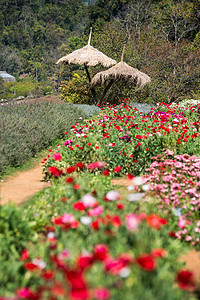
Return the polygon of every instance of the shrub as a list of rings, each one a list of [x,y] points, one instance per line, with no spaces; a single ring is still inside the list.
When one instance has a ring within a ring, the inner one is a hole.
[[[76,123],[80,117],[84,118],[85,114],[80,110],[74,106],[63,103],[48,103],[50,102],[40,103],[35,102],[33,103],[7,104],[0,107],[1,123],[2,125],[0,129],[1,140],[0,161],[0,173],[6,172],[6,168],[19,166],[25,162],[28,158],[33,157],[41,150],[50,145],[52,141],[63,137],[65,131],[70,129],[72,123]]]
[[[92,98],[88,85],[88,80],[86,76],[80,76],[79,74],[75,73],[70,81],[62,81],[60,87],[60,91],[61,99],[66,102],[73,103],[82,103],[91,104],[93,103]]]
[[[27,242],[28,241],[33,239],[31,230],[22,210],[13,206],[9,205],[0,206],[0,269],[0,291],[1,295],[5,295],[5,293],[9,291],[13,291],[20,284],[22,284],[22,275],[25,273],[22,267],[22,263],[19,261],[20,253],[25,247]]]

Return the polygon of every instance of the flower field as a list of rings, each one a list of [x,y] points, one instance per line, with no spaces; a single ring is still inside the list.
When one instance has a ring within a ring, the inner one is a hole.
[[[19,299],[44,299],[59,300],[66,299],[129,300],[134,299],[153,300],[200,299],[200,284],[197,277],[177,259],[190,248],[200,249],[200,161],[199,104],[175,105],[159,104],[144,116],[126,100],[117,105],[108,106],[104,104],[99,114],[85,121],[80,120],[65,132],[63,143],[58,145],[56,151],[49,150],[49,156],[42,161],[46,178],[51,180],[53,186],[40,192],[32,199],[19,208],[5,206],[1,208],[0,213],[3,220],[0,226],[4,234],[0,235],[1,255],[4,259],[0,265],[0,287],[0,300]],[[112,185],[112,178],[122,176],[130,182],[127,188]],[[9,265],[9,261],[12,261],[12,271]]]

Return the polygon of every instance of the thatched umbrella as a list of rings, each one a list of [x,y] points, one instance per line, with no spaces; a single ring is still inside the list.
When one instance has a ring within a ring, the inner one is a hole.
[[[74,51],[66,56],[63,57],[58,60],[56,64],[62,63],[69,64],[80,64],[80,65],[84,64],[84,65],[89,82],[90,83],[91,82],[91,78],[88,70],[88,66],[95,66],[99,64],[103,65],[105,67],[109,67],[117,63],[116,62],[116,61],[110,58],[90,45],[92,30],[92,28],[90,28],[90,33],[89,37],[88,44],[82,48]],[[90,87],[94,100],[94,104],[96,101],[96,94],[94,89],[91,85]]]
[[[136,87],[141,88],[145,85],[151,81],[150,77],[144,73],[130,66],[124,62],[123,61],[125,46],[124,47],[122,53],[121,62],[120,62],[114,66],[105,71],[100,72],[98,73],[92,78],[91,85],[92,88],[98,84],[103,84],[108,81],[109,81],[107,85],[105,88],[103,93],[98,103],[99,104],[101,103],[107,92],[114,82],[116,82],[120,80],[124,80],[130,84],[134,84]]]

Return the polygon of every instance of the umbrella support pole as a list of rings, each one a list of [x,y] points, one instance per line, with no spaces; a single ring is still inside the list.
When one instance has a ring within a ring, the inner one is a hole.
[[[90,88],[93,98],[93,102],[96,106],[96,92],[94,88],[92,87],[91,86]],[[89,86],[90,86],[91,80],[91,78],[86,64],[84,64],[85,69],[89,82]]]
[[[98,104],[101,104],[106,94],[114,82],[114,81],[112,78],[105,88],[101,97],[99,101],[98,100]]]

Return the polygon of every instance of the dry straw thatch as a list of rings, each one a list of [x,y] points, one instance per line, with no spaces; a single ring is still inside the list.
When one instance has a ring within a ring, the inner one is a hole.
[[[84,64],[87,66],[95,66],[99,64],[103,65],[105,67],[109,67],[117,63],[116,62],[116,61],[110,58],[90,45],[90,44],[92,29],[90,31],[89,41],[88,39],[88,44],[82,48],[74,51],[66,56],[65,56],[61,58],[57,61],[57,64],[61,63],[72,64]]]
[[[92,28],[90,28],[90,33],[88,43],[85,47],[82,48],[74,51],[66,56],[63,57],[58,60],[56,64],[62,63],[65,64],[83,64],[89,81],[90,84],[91,82],[91,78],[88,69],[89,66],[95,66],[99,64],[100,64],[105,67],[109,67],[117,63],[116,62],[116,61],[110,58],[90,45],[92,30]],[[90,85],[89,87],[91,91],[93,97],[93,101],[95,105],[96,103],[96,93],[94,88]]]
[[[142,88],[145,85],[151,81],[150,77],[144,73],[130,66],[124,62],[121,62],[105,71],[100,72],[96,74],[93,78],[91,82],[92,87],[98,84],[104,84],[107,80],[111,79],[116,82],[117,81],[122,79],[137,86],[138,88]]]
[[[105,71],[100,72],[96,74],[93,78],[91,82],[91,86],[93,87],[98,84],[104,84],[106,81],[111,80],[115,82],[119,80],[124,80],[131,84],[133,84],[139,88],[141,88],[145,85],[151,81],[150,77],[146,74],[130,66],[124,62],[123,63],[123,59],[124,49],[123,49],[121,61],[119,63]]]

